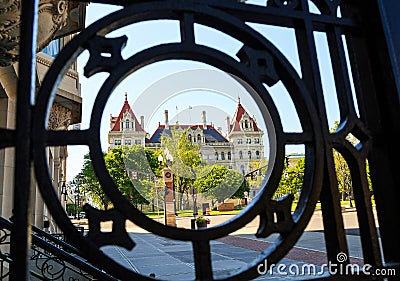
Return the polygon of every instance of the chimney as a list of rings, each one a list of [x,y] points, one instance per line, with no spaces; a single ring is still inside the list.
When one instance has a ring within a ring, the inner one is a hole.
[[[165,121],[165,129],[169,129],[168,113],[168,110],[166,110],[164,111]]]
[[[143,130],[144,130],[144,116],[140,116],[140,124]]]
[[[207,128],[206,117],[206,111],[202,111],[202,117],[203,129],[206,129]]]
[[[226,123],[227,129],[226,127],[227,131],[227,134],[229,134],[230,130],[230,118],[228,115],[226,118]]]

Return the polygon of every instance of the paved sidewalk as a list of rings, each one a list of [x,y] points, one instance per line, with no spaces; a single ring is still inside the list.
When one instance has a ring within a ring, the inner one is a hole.
[[[128,228],[131,238],[137,245],[130,251],[114,246],[108,246],[102,248],[105,253],[124,266],[141,274],[148,276],[153,273],[157,279],[168,280],[195,280],[192,245],[190,242],[178,241],[154,235],[132,225]],[[255,237],[254,226],[258,227],[258,222],[254,222],[243,229],[229,236],[211,242],[211,253],[214,278],[219,278],[226,275],[230,275],[239,269],[244,268],[274,241],[277,235],[271,235],[263,240]],[[317,270],[321,270],[321,265],[326,262],[324,234],[317,226],[310,224],[295,246],[280,262],[288,266],[294,264],[298,265],[309,264],[314,264]],[[360,238],[354,228],[349,228],[347,238],[350,251],[350,262],[356,264],[362,264],[362,256]],[[256,280],[273,280],[284,277],[276,273],[259,276]],[[190,218],[178,220],[178,226],[190,223]],[[303,280],[304,276],[297,277],[289,276],[283,276],[288,280]],[[210,217],[216,223],[218,219],[230,219],[219,217]],[[307,279],[313,278],[310,275]]]

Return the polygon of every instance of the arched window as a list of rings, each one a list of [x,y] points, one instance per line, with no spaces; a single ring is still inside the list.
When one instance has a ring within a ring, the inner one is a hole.
[[[223,152],[221,152],[221,160],[225,160],[225,153]]]
[[[231,152],[228,152],[227,154],[228,160],[231,160]]]
[[[254,153],[256,153],[256,159],[260,159],[260,152],[258,150]]]
[[[192,142],[192,137],[190,133],[188,136],[187,136],[189,141]]]
[[[248,158],[251,159],[251,151],[248,151]]]
[[[244,125],[245,123],[245,127],[247,130],[248,126],[248,121],[246,119],[245,121]]]
[[[197,142],[201,143],[201,136],[199,133],[197,136]]]
[[[215,152],[215,160],[218,160],[218,152]]]
[[[129,126],[130,123],[128,118],[126,121],[126,127],[128,130]]]
[[[239,159],[243,159],[243,155],[242,151],[239,151]]]

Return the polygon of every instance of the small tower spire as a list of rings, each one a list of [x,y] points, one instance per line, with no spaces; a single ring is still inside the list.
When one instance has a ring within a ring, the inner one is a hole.
[[[127,102],[127,92],[125,92],[125,102]]]

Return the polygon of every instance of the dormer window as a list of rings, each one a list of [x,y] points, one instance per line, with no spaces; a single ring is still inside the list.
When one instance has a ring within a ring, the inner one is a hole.
[[[130,122],[128,118],[126,121],[126,128],[129,129],[130,125],[129,127]]]

